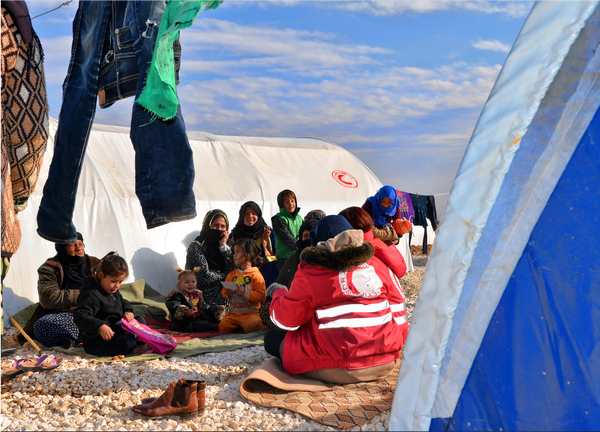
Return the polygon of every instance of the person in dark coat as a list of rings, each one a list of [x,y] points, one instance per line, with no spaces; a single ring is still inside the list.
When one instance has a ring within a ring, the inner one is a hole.
[[[134,315],[132,305],[117,291],[128,274],[128,266],[123,258],[113,253],[105,257],[96,268],[93,277],[86,279],[83,285],[74,314],[74,321],[80,331],[80,339],[83,343],[83,347],[86,353],[98,356],[112,356],[129,354],[134,350],[137,344],[137,340],[134,335],[127,332],[120,325],[122,318],[129,322],[135,318],[141,323],[145,323],[142,317]]]
[[[71,244],[55,244],[56,255],[48,259],[38,269],[38,287],[39,303],[33,314],[25,325],[24,330],[36,340],[47,347],[60,346],[67,349],[78,342],[79,331],[73,320],[73,312],[77,304],[77,300],[85,279],[90,276],[93,269],[100,262],[98,258],[85,254],[85,246],[83,237],[81,233],[77,233],[77,240]],[[25,337],[19,339],[20,343],[25,343]]]

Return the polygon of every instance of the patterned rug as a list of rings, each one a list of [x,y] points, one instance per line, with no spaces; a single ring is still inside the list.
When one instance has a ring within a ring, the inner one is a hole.
[[[324,391],[288,391],[279,389],[260,379],[251,379],[251,376],[240,385],[240,392],[244,398],[261,406],[269,408],[281,408],[295,412],[324,425],[344,430],[357,426],[360,427],[373,418],[391,408],[399,370],[399,364],[387,378],[376,381],[356,384],[339,385],[328,383],[322,383],[329,389]]]
[[[144,319],[149,327],[161,333],[173,337],[178,343],[190,340],[196,338],[209,338],[242,332],[240,331],[230,333],[215,331],[202,332],[194,333],[178,332],[170,330],[171,321],[167,319],[159,319],[147,316],[145,316]]]

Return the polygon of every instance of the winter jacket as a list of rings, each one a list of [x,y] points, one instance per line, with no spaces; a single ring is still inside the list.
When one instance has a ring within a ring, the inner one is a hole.
[[[193,322],[195,318],[207,319],[203,312],[203,295],[201,291],[197,289],[195,291],[199,298],[198,303],[196,306],[200,314],[198,317],[187,317],[186,312],[194,308],[189,294],[178,287],[177,287],[165,296],[166,304],[171,316],[171,324],[170,329],[174,331],[185,332],[194,332],[194,327]]]
[[[272,217],[272,223],[275,234],[275,246],[277,259],[286,259],[290,257],[295,250],[298,234],[303,221],[302,217],[298,213],[301,208],[297,208],[292,215],[282,206],[279,213]]]
[[[298,251],[294,251],[294,252],[287,260],[284,266],[280,271],[278,276],[276,282],[285,286],[289,287],[291,284],[300,262],[298,254]]]
[[[84,343],[100,337],[99,332],[100,327],[106,324],[114,330],[118,321],[123,317],[125,312],[133,312],[133,309],[129,302],[123,298],[119,291],[112,294],[106,293],[98,283],[92,278],[87,278],[78,298],[78,305],[74,312],[74,321],[80,330],[80,340]]]
[[[61,312],[65,309],[69,309],[75,306],[74,301],[74,290],[70,289],[63,289],[64,272],[57,256],[47,259],[43,265],[38,268],[38,288],[39,302],[37,307],[32,315],[28,320],[24,328],[25,332],[34,338],[33,327],[37,320],[46,315],[54,313]],[[85,255],[89,268],[93,269],[99,264],[100,260],[94,256]],[[19,335],[19,341],[23,343],[27,340],[21,335]]]
[[[279,289],[274,293],[270,308],[271,320],[279,327],[289,331],[284,339],[282,361],[287,373],[294,374],[323,369],[361,369],[388,364],[398,359],[405,337],[402,326],[393,318],[394,310],[400,311],[404,307],[400,284],[393,273],[381,259],[374,257],[375,249],[371,243],[363,241],[363,233],[359,229],[342,232],[333,239],[335,245],[340,236],[351,234],[356,238],[353,244],[331,250],[323,249],[320,244],[315,247],[308,247],[301,253],[301,263],[289,290]],[[401,264],[396,271],[402,273]]]
[[[389,294],[389,300],[394,319],[401,328],[403,339],[406,339],[408,328],[407,311],[405,305],[405,297],[399,281],[405,274],[407,268],[405,260],[399,251],[396,246],[388,246],[380,239],[374,237],[372,232],[368,232],[364,234],[364,240],[369,242],[375,247],[375,255],[373,259],[382,261],[396,277],[392,279],[398,290],[392,290]]]
[[[57,255],[47,260],[43,265],[38,268],[38,289],[39,301],[42,307],[46,309],[64,309],[69,308],[75,305],[73,300],[74,296],[74,290],[68,289],[63,290],[62,288],[64,277],[63,270]],[[90,269],[94,268],[99,264],[100,260],[94,256],[84,255]]]

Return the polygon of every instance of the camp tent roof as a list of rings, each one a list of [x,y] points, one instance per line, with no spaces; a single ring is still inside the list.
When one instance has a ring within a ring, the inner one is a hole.
[[[265,220],[270,224],[270,218],[278,212],[276,197],[281,190],[288,188],[296,192],[302,216],[312,209],[319,208],[330,214],[352,205],[359,206],[382,185],[376,177],[358,158],[339,146],[322,140],[310,138],[275,138],[219,136],[204,132],[189,132],[190,144],[193,148],[195,171],[194,191],[197,203],[197,217],[190,221],[171,223],[148,231],[135,193],[134,152],[129,136],[129,128],[94,124],[90,137],[81,174],[73,220],[76,227],[84,236],[87,253],[99,257],[115,249],[130,263],[129,281],[143,278],[155,289],[165,294],[174,287],[176,280],[175,266],[185,266],[186,248],[199,233],[203,217],[209,209],[220,208],[226,212],[232,225],[237,222],[239,207],[248,200],[254,200],[262,207]],[[53,142],[50,138],[36,189],[30,198],[27,209],[19,214],[23,234],[21,246],[12,259],[4,290],[5,317],[15,313],[37,300],[37,268],[48,258],[55,255],[54,245],[38,236],[36,217],[53,152]],[[50,120],[51,137],[56,131],[57,121]]]
[[[600,78],[600,8],[597,2],[536,2],[509,55],[479,119],[453,185],[421,285],[404,352],[389,429],[393,430],[597,430],[600,426],[600,334],[600,254],[596,248],[600,232]]]

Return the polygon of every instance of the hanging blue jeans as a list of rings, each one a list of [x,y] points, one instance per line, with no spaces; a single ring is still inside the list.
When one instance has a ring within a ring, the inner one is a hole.
[[[165,1],[134,1],[81,1],[73,23],[73,43],[70,63],[63,87],[63,99],[55,141],[54,153],[37,218],[39,235],[52,242],[66,244],[76,241],[76,229],[72,221],[77,189],[85,152],[95,113],[98,91],[105,100],[102,106],[110,106],[116,93],[120,99],[131,95],[132,82],[136,84],[135,99],[141,94],[152,56],[161,18],[165,8]],[[130,137],[135,150],[136,193],[139,198],[148,229],[171,222],[191,219],[196,216],[195,199],[193,191],[194,170],[192,154],[180,108],[175,118],[166,122],[155,118],[135,102],[132,114]]]

